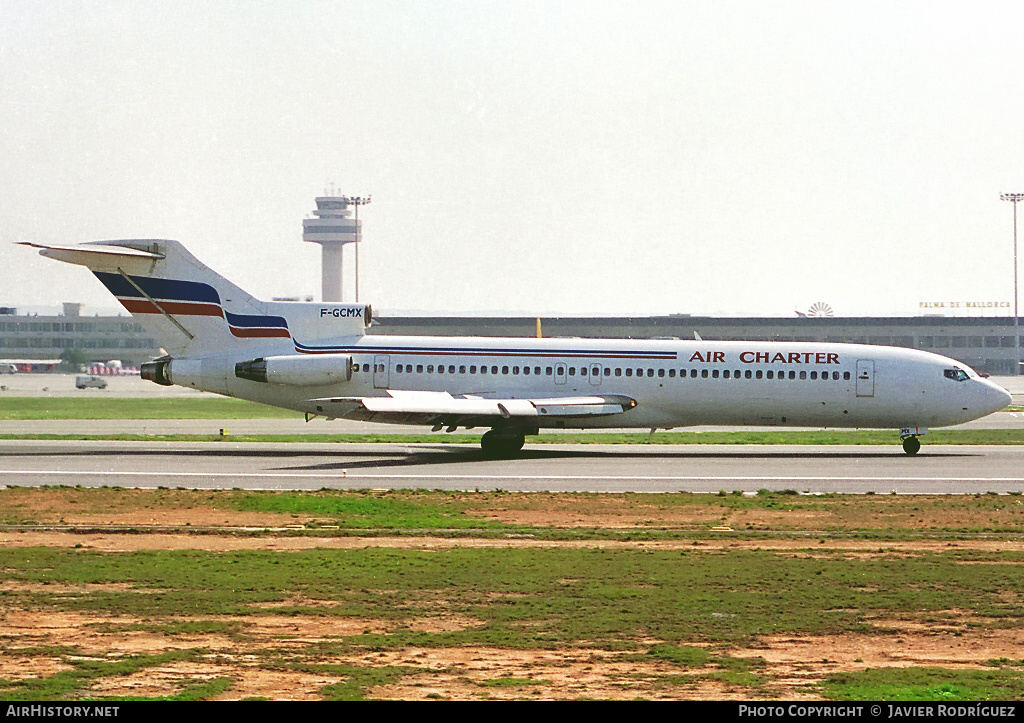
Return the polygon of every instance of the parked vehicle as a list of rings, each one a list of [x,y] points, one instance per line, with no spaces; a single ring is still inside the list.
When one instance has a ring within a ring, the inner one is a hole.
[[[13,374],[17,373],[18,369],[16,365],[12,363],[0,363],[0,374]]]
[[[105,389],[108,384],[106,380],[97,376],[77,376],[75,382],[76,388],[79,389],[93,388],[100,389]]]

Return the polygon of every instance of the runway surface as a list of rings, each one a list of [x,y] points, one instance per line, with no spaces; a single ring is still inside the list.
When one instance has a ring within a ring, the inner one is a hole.
[[[1024,491],[1024,446],[925,446],[919,456],[907,457],[898,446],[633,445],[528,445],[518,460],[485,460],[474,445],[298,444],[0,441],[0,484],[23,486],[58,485],[284,490],[321,489],[406,489],[633,492],[797,490],[806,493],[975,493]]]

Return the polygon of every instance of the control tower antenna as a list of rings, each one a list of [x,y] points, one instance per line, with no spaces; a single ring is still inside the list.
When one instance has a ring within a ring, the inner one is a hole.
[[[325,195],[315,199],[317,209],[312,213],[317,217],[303,220],[303,241],[318,243],[322,246],[322,289],[321,300],[329,302],[343,302],[342,280],[343,262],[343,246],[348,243],[356,243],[355,294],[358,303],[358,245],[361,235],[361,225],[358,219],[358,207],[370,203],[370,197],[352,197],[336,195]],[[355,218],[350,218],[352,212],[348,206],[355,206]]]

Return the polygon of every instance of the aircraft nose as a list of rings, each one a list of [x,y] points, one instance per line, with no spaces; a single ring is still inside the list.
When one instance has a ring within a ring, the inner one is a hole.
[[[1001,410],[1012,402],[1012,395],[1005,389],[988,380],[980,380],[984,383],[983,396],[983,407],[990,413]]]

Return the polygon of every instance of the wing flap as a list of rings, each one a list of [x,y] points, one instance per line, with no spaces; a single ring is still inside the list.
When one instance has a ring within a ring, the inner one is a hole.
[[[388,390],[388,396],[370,397],[339,397],[308,400],[326,414],[382,421],[401,421],[408,422],[420,419],[426,422],[436,419],[471,418],[475,420],[550,417],[572,417],[605,416],[621,413],[636,406],[635,399],[621,395],[527,399],[493,399],[476,396],[454,396],[446,392],[406,391]]]

